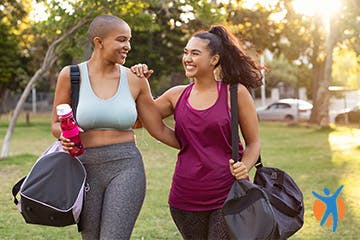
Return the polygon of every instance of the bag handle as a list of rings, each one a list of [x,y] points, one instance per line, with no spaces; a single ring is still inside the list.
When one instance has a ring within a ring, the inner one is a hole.
[[[79,98],[80,75],[79,66],[77,65],[71,65],[70,67],[70,71],[71,89],[71,104],[74,118],[76,119],[76,115],[78,102]]]
[[[232,158],[235,162],[239,161],[239,148],[238,141],[239,143],[238,116],[238,94],[237,92],[238,88],[238,84],[236,83],[231,83],[230,86],[230,95],[231,115],[231,120],[232,140]],[[263,167],[263,165],[261,161],[261,155],[259,155],[257,162],[256,161],[255,166],[257,169]]]
[[[12,189],[12,193],[14,200],[15,205],[18,205],[19,202],[17,198],[16,197],[20,190],[21,186],[24,181],[26,177],[26,176],[24,177],[17,182],[13,187]]]

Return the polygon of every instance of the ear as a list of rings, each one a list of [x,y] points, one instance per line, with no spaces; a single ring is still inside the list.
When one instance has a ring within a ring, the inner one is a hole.
[[[103,48],[103,43],[101,38],[99,37],[94,37],[93,41],[94,43],[95,48]]]
[[[211,57],[210,64],[212,66],[216,66],[218,63],[220,59],[220,56],[217,54],[215,54],[215,55]]]

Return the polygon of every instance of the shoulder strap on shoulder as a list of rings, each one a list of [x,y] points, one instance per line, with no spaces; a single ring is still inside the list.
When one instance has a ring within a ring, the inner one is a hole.
[[[232,140],[232,159],[234,159],[235,163],[239,158],[239,152],[238,154],[239,149],[238,144],[239,140],[238,121],[238,92],[237,94],[238,88],[238,84],[231,83],[233,84],[230,84],[230,94],[231,114],[231,120]],[[255,165],[257,169],[263,167],[262,161],[261,159],[261,155],[259,155],[258,159]]]
[[[74,116],[75,120],[76,118],[76,114],[79,97],[80,76],[79,66],[77,65],[71,65],[70,68],[71,89],[71,96],[72,108]]]
[[[238,147],[239,141],[238,122],[238,104],[237,100],[238,96],[237,89],[238,91],[238,85],[234,83],[230,85],[230,94],[231,114],[231,120],[232,140],[232,158],[235,162],[239,160],[239,145]]]

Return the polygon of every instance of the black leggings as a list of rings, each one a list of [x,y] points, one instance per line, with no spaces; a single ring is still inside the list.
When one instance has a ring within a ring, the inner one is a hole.
[[[222,210],[220,209],[208,211],[187,211],[174,208],[170,206],[171,215],[176,225],[182,236],[186,240],[226,240],[231,239],[223,216]]]

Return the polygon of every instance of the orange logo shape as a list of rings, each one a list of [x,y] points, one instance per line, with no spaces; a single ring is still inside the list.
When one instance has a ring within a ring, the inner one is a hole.
[[[324,188],[324,195],[322,195],[313,191],[313,195],[317,198],[314,202],[313,208],[313,212],[316,219],[320,222],[320,226],[326,225],[331,226],[332,225],[333,232],[335,232],[337,227],[338,221],[342,220],[345,214],[345,206],[343,201],[341,197],[339,196],[344,186],[342,185],[331,195],[328,188]]]
[[[321,201],[319,200],[315,200],[314,203],[313,208],[313,212],[315,217],[317,221],[320,221],[323,216],[325,212],[326,208],[325,204]],[[345,214],[345,206],[343,201],[341,197],[340,196],[337,200],[338,212],[338,219],[340,222],[343,218]],[[332,225],[333,218],[331,214],[325,223],[325,225],[330,226]]]

